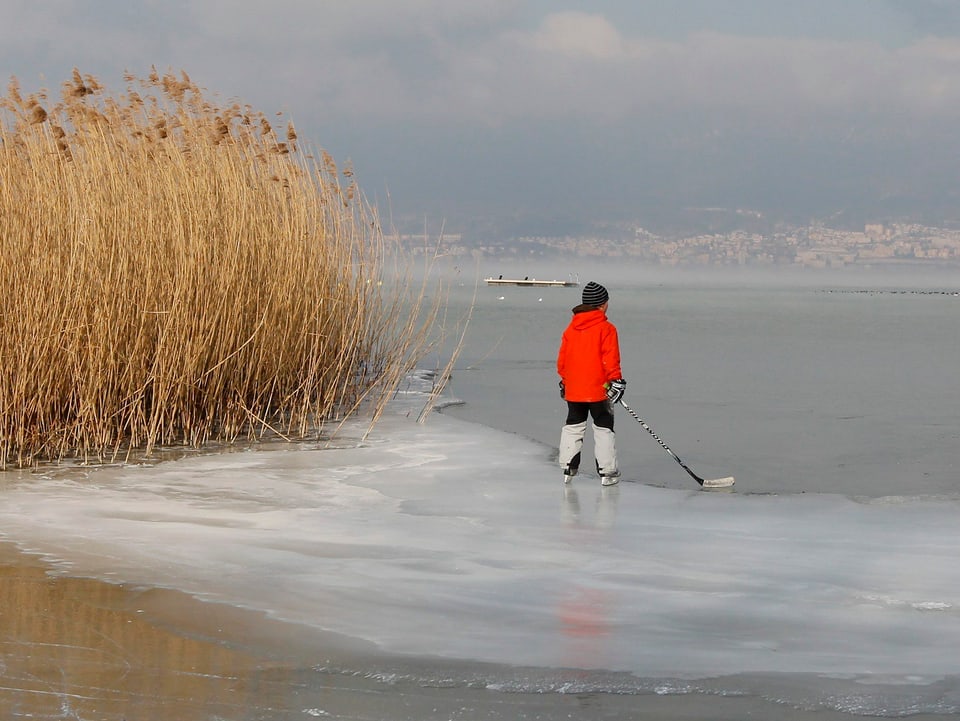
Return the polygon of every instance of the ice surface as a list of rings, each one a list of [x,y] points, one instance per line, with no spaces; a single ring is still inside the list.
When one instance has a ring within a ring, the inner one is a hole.
[[[863,502],[828,494],[767,495],[679,490],[625,482],[607,489],[587,474],[564,487],[551,449],[520,437],[434,413],[424,425],[400,402],[366,441],[339,450],[305,445],[263,447],[143,466],[8,476],[0,489],[0,524],[4,536],[76,573],[125,582],[164,585],[374,642],[386,651],[548,669],[566,668],[625,672],[641,687],[659,679],[715,679],[743,674],[791,674],[859,687],[861,709],[878,710],[868,699],[895,686],[937,689],[921,708],[942,709],[945,683],[954,695],[960,666],[960,576],[956,573],[960,507],[956,500],[886,498]]]

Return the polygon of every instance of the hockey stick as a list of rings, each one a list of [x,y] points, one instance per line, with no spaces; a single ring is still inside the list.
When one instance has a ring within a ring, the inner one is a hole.
[[[734,485],[735,480],[732,476],[716,479],[703,479],[696,474],[666,445],[646,422],[638,416],[636,412],[632,409],[620,398],[619,402],[632,417],[639,422],[644,429],[649,432],[662,448],[668,452],[689,475],[698,482],[699,485],[704,488],[726,488]]]

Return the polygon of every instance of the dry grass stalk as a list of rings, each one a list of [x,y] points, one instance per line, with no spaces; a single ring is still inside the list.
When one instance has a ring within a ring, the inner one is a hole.
[[[135,449],[259,437],[270,429],[285,437],[302,437],[370,402],[373,419],[428,346],[437,304],[424,308],[424,292],[401,278],[384,286],[385,246],[376,215],[356,190],[352,170],[342,173],[326,152],[319,163],[300,150],[292,122],[280,144],[268,120],[248,107],[215,105],[187,77],[153,71],[145,80],[129,76],[127,93],[110,97],[96,79],[75,71],[54,104],[44,92],[24,98],[15,78],[0,101],[0,215],[3,219],[0,261],[0,467],[75,457],[96,461]]]

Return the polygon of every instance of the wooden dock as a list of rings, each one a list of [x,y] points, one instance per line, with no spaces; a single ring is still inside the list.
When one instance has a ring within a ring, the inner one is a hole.
[[[497,286],[506,286],[504,285],[535,287],[577,287],[579,283],[573,280],[540,280],[528,278],[519,279],[505,278],[501,277],[496,278],[490,277],[485,279],[486,285]]]

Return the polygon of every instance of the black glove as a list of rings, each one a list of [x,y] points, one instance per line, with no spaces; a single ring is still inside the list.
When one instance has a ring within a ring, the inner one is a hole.
[[[626,386],[626,381],[623,379],[616,379],[605,384],[606,394],[609,401],[614,404],[618,403],[624,394]]]
[[[563,380],[559,381],[559,387],[560,397],[565,400],[565,386]]]

